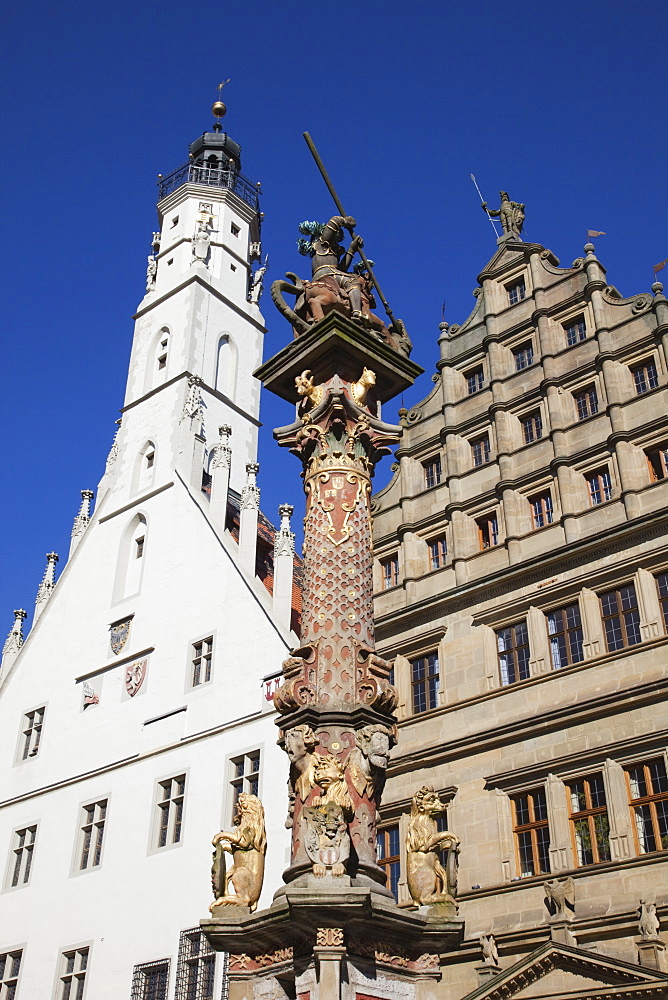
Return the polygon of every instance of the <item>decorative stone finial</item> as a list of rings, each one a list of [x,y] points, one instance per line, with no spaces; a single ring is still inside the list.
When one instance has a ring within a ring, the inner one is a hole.
[[[201,387],[203,384],[203,379],[199,376],[190,374],[188,377],[188,388],[179,423],[188,418],[198,418],[201,420],[203,416],[203,403],[201,393]]]
[[[439,329],[443,335],[447,335],[449,329],[449,325],[446,321],[442,321],[439,325]]]
[[[214,451],[214,455],[210,469],[211,472],[220,467],[229,469],[231,466],[231,449],[229,446],[229,441],[232,431],[231,425],[224,424],[219,427],[219,440],[215,446]]]
[[[59,559],[58,553],[51,552],[46,554],[47,562],[43,578],[38,588],[35,605],[34,622],[38,619],[44,607],[48,601],[55,586],[55,566]]]
[[[294,511],[294,507],[289,504],[281,504],[278,509],[281,520],[280,526],[275,538],[274,553],[275,558],[285,555],[293,556],[295,551],[294,541],[296,536],[290,529],[290,519]]]
[[[593,256],[595,252],[595,248],[594,244],[590,243],[586,243],[588,244],[585,244],[584,249],[585,253],[589,256]]]
[[[663,292],[664,287],[662,282],[657,281],[652,284],[651,289],[654,295],[657,295]]]
[[[106,472],[112,467],[116,460],[118,455],[118,444],[117,440],[121,425],[121,417],[115,421],[116,425],[116,429],[111,448],[106,460]]]
[[[256,477],[259,470],[259,464],[254,462],[246,463],[246,484],[243,489],[241,495],[241,509],[250,508],[254,508],[259,510],[260,496],[260,490],[256,483]]]
[[[80,508],[74,520],[72,531],[72,537],[81,536],[84,532],[90,521],[90,503],[94,495],[94,491],[90,490],[82,490],[81,495],[82,499]]]
[[[6,640],[3,649],[3,661],[7,655],[16,655],[20,650],[24,642],[23,629],[23,622],[27,615],[27,611],[20,609],[13,611],[15,620]]]

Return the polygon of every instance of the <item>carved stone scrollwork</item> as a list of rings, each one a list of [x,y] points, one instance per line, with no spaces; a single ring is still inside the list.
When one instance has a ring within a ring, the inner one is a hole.
[[[581,269],[585,262],[585,258],[579,257],[572,262],[571,267],[574,269]]]
[[[632,309],[633,313],[638,313],[644,310],[650,306],[652,301],[651,296],[647,295],[641,295],[635,298]]]
[[[330,928],[318,928],[316,934],[316,947],[344,947],[344,928],[328,927]]]
[[[414,424],[420,421],[423,417],[423,413],[421,409],[417,407],[413,407],[408,413],[406,417],[406,421],[408,425]]]

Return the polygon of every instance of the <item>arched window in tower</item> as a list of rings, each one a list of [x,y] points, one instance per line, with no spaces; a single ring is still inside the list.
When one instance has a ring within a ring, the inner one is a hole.
[[[169,332],[165,327],[160,333],[157,346],[155,368],[157,375],[156,385],[164,381],[167,375],[169,348],[169,342],[170,336]]]
[[[217,352],[215,386],[216,390],[230,398],[234,398],[236,383],[237,357],[237,348],[229,334],[224,334],[219,338]]]
[[[153,485],[155,480],[156,460],[156,446],[152,440],[148,440],[144,445],[137,456],[133,472],[132,485],[131,491],[133,495],[150,489]]]
[[[119,601],[132,596],[140,592],[146,556],[147,532],[147,522],[144,515],[137,513],[127,524],[122,536],[119,551],[114,590],[114,600]]]

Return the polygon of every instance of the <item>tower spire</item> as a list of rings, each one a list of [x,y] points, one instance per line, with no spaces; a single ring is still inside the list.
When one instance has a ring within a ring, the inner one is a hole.
[[[36,598],[35,609],[33,621],[33,625],[36,623],[48,601],[55,586],[55,568],[56,564],[59,560],[58,554],[54,552],[46,553],[47,562],[43,578],[39,586]]]

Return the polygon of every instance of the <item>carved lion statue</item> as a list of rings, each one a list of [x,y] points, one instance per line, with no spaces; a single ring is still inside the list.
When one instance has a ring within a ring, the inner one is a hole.
[[[212,887],[215,899],[209,908],[213,915],[217,907],[231,905],[250,907],[251,912],[255,910],[261,893],[264,875],[266,840],[264,810],[260,799],[250,793],[241,793],[237,802],[234,819],[235,830],[229,832],[221,831],[215,835],[212,841],[214,848],[212,871]],[[232,854],[232,868],[227,870],[225,852]],[[234,889],[234,894],[230,894],[230,883]]]
[[[446,807],[432,787],[425,785],[413,796],[407,838],[407,881],[410,894],[414,902],[419,905],[438,903],[455,903],[457,854],[459,839],[451,832],[437,830],[437,817],[445,812]],[[442,864],[438,854],[446,848],[448,852],[447,871]]]
[[[345,765],[340,762],[336,756],[328,754],[326,755],[315,755],[313,771],[313,782],[322,789],[322,794],[315,804],[322,806],[331,803],[341,807],[344,817],[348,821],[352,818],[354,811],[352,800],[345,781]]]

